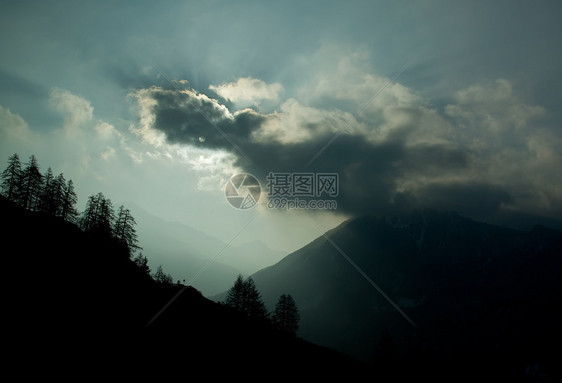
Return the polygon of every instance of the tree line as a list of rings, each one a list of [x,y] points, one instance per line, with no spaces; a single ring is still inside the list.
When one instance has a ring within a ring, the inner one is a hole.
[[[44,213],[60,218],[77,225],[87,234],[101,238],[109,238],[125,249],[130,257],[138,250],[142,249],[138,244],[138,239],[135,228],[136,222],[130,211],[121,204],[116,212],[110,199],[105,197],[103,193],[92,195],[88,198],[85,209],[81,214],[76,208],[78,199],[72,179],[67,181],[62,173],[55,176],[50,166],[45,174],[41,173],[39,165],[35,155],[31,155],[26,163],[21,163],[20,156],[16,153],[9,157],[7,167],[1,174],[0,192],[4,197],[28,210]],[[153,275],[148,265],[148,259],[141,253],[132,259],[141,270],[159,283],[172,284],[172,278],[170,274],[164,273],[161,264]]]
[[[79,224],[83,231],[91,234],[113,239],[120,245],[127,249],[130,256],[137,250],[142,248],[138,244],[138,239],[135,228],[136,222],[130,211],[122,205],[119,207],[116,215],[111,200],[100,193],[90,196],[87,201],[85,209],[81,217]]]
[[[30,156],[28,163],[22,164],[17,153],[9,157],[7,168],[2,172],[1,176],[2,180],[1,187],[2,194],[9,200],[17,203],[26,209],[33,211],[39,211],[62,218],[68,221],[76,223],[79,215],[75,207],[77,200],[72,179],[67,181],[62,173],[55,177],[50,166],[44,176],[40,171],[38,163],[34,155]]]
[[[8,160],[8,165],[1,175],[0,191],[3,196],[28,210],[48,214],[78,225],[84,232],[97,238],[110,239],[124,248],[130,258],[140,248],[135,228],[136,222],[130,211],[122,205],[115,211],[112,202],[100,192],[89,197],[83,212],[79,213],[76,207],[78,199],[72,179],[67,181],[62,173],[55,176],[50,166],[42,175],[36,156],[31,155],[26,163],[21,163],[19,156],[16,152]],[[279,329],[295,335],[298,328],[299,315],[297,307],[291,295],[281,295],[273,313],[269,314],[251,277],[245,281],[240,274],[227,294],[226,304],[240,311],[249,317],[269,320]],[[136,266],[159,283],[172,285],[172,275],[164,272],[161,264],[152,276],[148,263],[148,259],[140,253],[132,259]]]
[[[67,182],[62,172],[55,176],[50,166],[42,175],[36,156],[31,155],[26,163],[21,163],[19,156],[16,152],[8,160],[8,165],[1,175],[1,192],[3,196],[28,210],[48,214],[76,224],[86,233],[112,239],[125,248],[130,257],[136,250],[140,249],[135,227],[136,223],[129,210],[121,205],[116,213],[110,200],[100,193],[89,197],[84,211],[81,215],[76,208],[78,198],[71,178]],[[139,266],[146,265],[146,261],[137,257],[135,261]]]
[[[227,295],[224,303],[242,313],[248,317],[260,320],[270,320],[273,325],[278,329],[295,336],[298,329],[298,323],[300,318],[297,306],[293,298],[290,294],[284,294],[280,296],[273,313],[270,315],[252,278],[248,277],[246,280],[239,274],[232,287],[227,291]]]

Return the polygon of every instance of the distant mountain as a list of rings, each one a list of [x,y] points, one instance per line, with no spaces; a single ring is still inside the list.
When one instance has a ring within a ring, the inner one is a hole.
[[[76,225],[48,215],[28,211],[0,196],[3,246],[3,321],[5,336],[3,341],[5,370],[21,377],[67,377],[77,381],[86,377],[163,380],[205,376],[254,376],[265,371],[269,375],[292,377],[305,373],[325,377],[341,374],[362,376],[367,366],[343,354],[276,331],[268,321],[253,321],[233,309],[208,300],[192,287],[158,284],[131,261],[126,251],[110,238],[82,232]]]
[[[383,217],[367,216],[349,220],[273,265],[253,274],[253,279],[270,309],[281,294],[292,294],[301,313],[299,334],[307,340],[334,348],[367,361],[388,361],[389,356],[420,369],[436,363],[444,368],[479,371],[491,366],[496,371],[505,371],[504,377],[551,373],[559,368],[561,336],[559,308],[562,304],[562,232],[539,226],[530,231],[518,231],[471,220],[454,213],[424,210],[407,215]],[[415,327],[367,280],[366,276],[415,323]]]
[[[226,290],[232,285],[238,274],[249,275],[280,260],[286,254],[269,248],[261,242],[257,241],[237,246],[227,244],[216,238],[182,223],[166,221],[154,215],[149,213],[139,206],[131,202],[125,203],[137,221],[137,228],[140,244],[143,248],[143,254],[147,256],[150,266],[154,271],[161,263],[165,272],[171,274],[174,280],[188,281],[203,268],[206,269],[193,281],[192,285],[202,292],[206,297]],[[219,253],[221,254],[211,263],[208,262]]]

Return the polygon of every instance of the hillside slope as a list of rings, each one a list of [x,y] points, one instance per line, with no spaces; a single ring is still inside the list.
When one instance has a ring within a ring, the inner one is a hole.
[[[93,374],[121,374],[128,377],[185,377],[200,371],[226,375],[251,374],[262,368],[289,375],[303,371],[324,374],[361,372],[364,366],[353,359],[328,349],[277,332],[266,322],[252,322],[231,309],[206,299],[193,287],[161,285],[142,272],[110,240],[88,236],[73,224],[42,214],[29,212],[0,196],[0,210],[4,224],[2,235],[4,247],[12,246],[4,255],[3,301],[6,314],[5,334],[13,335],[3,343],[10,354],[9,364],[21,374],[68,375],[79,378]],[[148,326],[148,322],[169,302],[173,302]]]

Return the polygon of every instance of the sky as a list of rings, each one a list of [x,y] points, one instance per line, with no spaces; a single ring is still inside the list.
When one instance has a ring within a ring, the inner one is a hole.
[[[115,203],[130,201],[167,220],[181,222],[232,244],[261,240],[274,250],[293,251],[348,218],[364,214],[394,214],[420,208],[450,209],[477,220],[520,227],[541,223],[562,228],[562,142],[560,18],[562,7],[559,2],[481,1],[277,1],[199,1],[56,1],[3,1],[0,5],[0,161],[17,152],[24,161],[35,153],[44,172],[48,166],[75,182],[81,209],[89,195],[101,191]],[[325,196],[337,201],[337,208],[278,209],[269,207],[268,174],[338,174],[338,195]],[[224,195],[229,177],[242,173],[254,175],[261,185],[261,198],[252,209],[235,209]]]

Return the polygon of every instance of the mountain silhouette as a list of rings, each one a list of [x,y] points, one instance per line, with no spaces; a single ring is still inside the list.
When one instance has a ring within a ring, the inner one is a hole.
[[[562,303],[562,232],[538,226],[529,231],[521,231],[474,221],[451,212],[421,210],[411,214],[392,216],[365,216],[349,220],[273,265],[251,275],[270,309],[279,295],[285,293],[293,295],[301,314],[299,333],[304,339],[336,349],[377,365],[388,364],[379,350],[392,344],[393,356],[420,372],[426,369],[472,372],[496,371],[501,377],[553,376],[559,367],[561,332],[559,328],[559,308]]]
[[[233,309],[209,300],[193,287],[157,283],[130,260],[128,253],[110,239],[84,233],[76,225],[49,215],[28,211],[0,196],[3,227],[4,304],[6,336],[3,348],[9,352],[5,363],[24,376],[34,372],[43,377],[49,376],[82,378],[89,376],[140,378],[183,378],[197,376],[249,376],[263,370],[277,376],[293,376],[302,372],[328,377],[335,373],[350,375],[364,373],[365,365],[343,354],[278,331],[267,321],[253,321]]]

